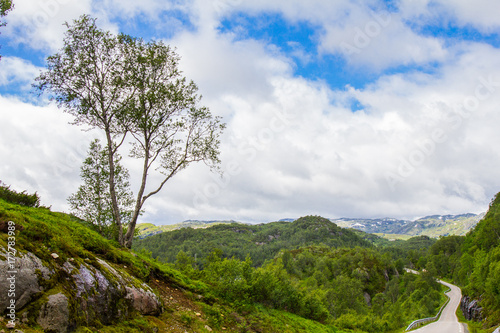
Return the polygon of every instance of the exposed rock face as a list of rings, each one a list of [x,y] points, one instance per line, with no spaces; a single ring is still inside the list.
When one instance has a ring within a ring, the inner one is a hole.
[[[63,293],[57,293],[59,294],[52,295],[48,297],[48,302],[43,305],[40,311],[38,316],[37,323],[46,331],[52,332],[65,333],[68,331],[69,321],[69,316],[68,299]]]
[[[118,267],[116,269],[107,262],[99,259],[92,264],[85,262],[80,264],[67,261],[62,266],[54,265],[49,270],[40,259],[31,253],[15,256],[15,280],[13,284],[15,288],[16,310],[19,315],[28,313],[45,331],[63,333],[73,330],[76,326],[99,324],[109,325],[127,318],[133,311],[145,315],[157,315],[161,313],[161,304],[158,298],[149,286]],[[8,261],[8,257],[4,249],[0,254],[0,273],[12,271]],[[0,283],[0,295],[7,295],[12,285],[8,280],[1,278]],[[0,297],[0,315],[4,314],[11,299],[4,297]],[[51,287],[44,291],[43,285]],[[33,301],[40,305],[32,307]]]
[[[461,310],[467,320],[481,321],[483,319],[482,314],[482,309],[479,305],[478,301],[474,300],[467,296],[463,296],[460,305]]]
[[[371,306],[371,296],[366,292],[365,291],[363,295],[365,300],[365,301],[368,306]]]
[[[110,324],[118,318],[125,318],[130,312],[135,310],[144,315],[158,315],[161,311],[161,305],[159,300],[150,287],[124,272],[119,272],[106,262],[97,258],[98,263],[102,266],[98,269],[88,264],[82,264],[78,269],[68,262],[64,263],[64,268],[72,277],[76,287],[76,296],[79,300],[77,307],[79,307],[79,312],[86,314],[86,322],[91,323],[97,319],[104,324]]]
[[[157,298],[155,294],[148,290],[145,290],[141,288],[137,288],[125,287],[126,291],[125,299],[131,300],[133,308],[138,311],[144,315],[159,315],[159,303]]]
[[[39,275],[41,279],[49,280],[51,276],[54,272],[43,265],[42,261],[37,257],[31,253],[23,254],[15,256],[14,267],[10,267],[8,260],[9,256],[4,248],[0,248],[0,270],[2,278],[0,280],[0,305],[0,315],[3,314],[10,301],[10,297],[4,297],[9,294],[9,290],[14,290],[16,304],[16,308],[20,309],[30,302],[37,293],[43,291],[43,288],[40,284]],[[3,256],[7,260],[2,260]],[[13,288],[10,287],[12,283]]]

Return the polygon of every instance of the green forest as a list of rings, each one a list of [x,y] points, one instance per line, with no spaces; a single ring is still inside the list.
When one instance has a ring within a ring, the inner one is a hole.
[[[214,286],[220,296],[231,302],[257,302],[342,328],[368,332],[382,332],[400,329],[413,319],[433,316],[445,300],[442,288],[436,281],[438,277],[454,283],[461,287],[464,295],[477,300],[483,309],[482,322],[469,324],[472,329],[479,332],[495,326],[500,320],[500,214],[500,200],[498,195],[492,202],[485,218],[466,236],[448,236],[434,239],[424,236],[390,242],[377,236],[338,227],[327,219],[317,216],[305,216],[293,222],[278,222],[256,225],[233,224],[201,229],[186,228],[162,233],[136,241],[134,248],[162,261],[170,263],[189,276],[207,281]],[[426,271],[421,276],[405,273],[404,266]]]
[[[159,234],[135,242],[134,249],[171,264],[190,277],[205,281],[212,285],[217,295],[234,305],[241,306],[256,303],[276,309],[288,311],[303,317],[342,329],[366,332],[391,332],[402,328],[415,319],[434,316],[445,300],[442,287],[430,274],[417,275],[405,273],[404,267],[411,264],[411,260],[426,257],[428,248],[436,241],[426,237],[415,237],[408,241],[390,242],[379,237],[352,230],[340,228],[328,220],[318,216],[306,216],[291,222],[276,222],[258,225],[230,224],[201,229],[186,228]]]

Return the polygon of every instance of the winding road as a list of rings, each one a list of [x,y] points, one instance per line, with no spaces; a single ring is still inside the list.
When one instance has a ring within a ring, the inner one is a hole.
[[[443,281],[439,280],[440,283],[452,289],[446,294],[450,297],[450,300],[446,306],[443,310],[439,320],[416,330],[410,332],[421,333],[466,333],[468,332],[464,325],[457,320],[456,311],[460,303],[461,299],[461,290],[456,286]]]

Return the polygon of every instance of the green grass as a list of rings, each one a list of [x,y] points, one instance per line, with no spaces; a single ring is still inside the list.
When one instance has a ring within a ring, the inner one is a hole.
[[[395,234],[377,233],[374,234],[385,239],[390,240],[407,240],[415,236],[411,235],[397,234]]]

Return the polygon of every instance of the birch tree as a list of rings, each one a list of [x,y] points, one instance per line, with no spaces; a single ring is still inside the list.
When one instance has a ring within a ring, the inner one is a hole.
[[[67,25],[68,30],[65,34],[64,45],[60,52],[47,58],[47,70],[41,73],[36,82],[35,87],[41,91],[49,92],[52,99],[66,112],[74,116],[74,125],[85,125],[89,128],[97,128],[104,131],[108,150],[110,195],[112,204],[113,217],[118,230],[118,242],[123,245],[123,229],[116,195],[114,175],[115,175],[114,156],[125,139],[127,131],[127,123],[126,118],[127,106],[134,94],[125,83],[125,75],[124,70],[127,65],[122,53],[123,38],[98,29],[95,20],[86,15],[75,21],[73,26]]]
[[[198,87],[191,81],[187,81],[178,68],[180,58],[170,47],[160,42],[145,42],[141,39],[131,39],[126,43],[125,51],[132,66],[129,70],[130,77],[128,81],[136,90],[130,112],[131,120],[129,130],[134,139],[131,156],[142,160],[142,170],[141,185],[137,193],[136,206],[124,240],[127,247],[131,247],[134,229],[141,210],[146,200],[161,191],[167,181],[190,164],[194,162],[204,162],[215,170],[219,162],[219,137],[225,125],[221,121],[220,117],[213,117],[208,108],[199,105],[201,98],[197,93]],[[148,176],[154,169],[162,175],[161,181],[148,187]]]
[[[47,59],[47,69],[38,77],[35,86],[40,92],[49,92],[52,99],[67,112],[73,115],[76,124],[99,129],[104,132],[108,149],[110,194],[114,221],[117,226],[120,244],[130,248],[138,218],[147,199],[161,191],[168,180],[194,162],[204,162],[213,170],[219,168],[219,138],[225,126],[219,117],[214,117],[207,107],[200,106],[201,96],[197,94],[197,86],[183,76],[178,67],[180,58],[170,47],[160,42],[144,40],[121,34],[115,35],[97,28],[95,19],[85,15],[68,26],[62,50]],[[140,159],[142,164],[142,174],[137,175],[139,186],[134,210],[126,234],[124,234],[116,192],[114,156],[122,146],[127,135],[132,139],[129,156]],[[156,171],[162,176],[157,184],[149,184],[148,177]]]

